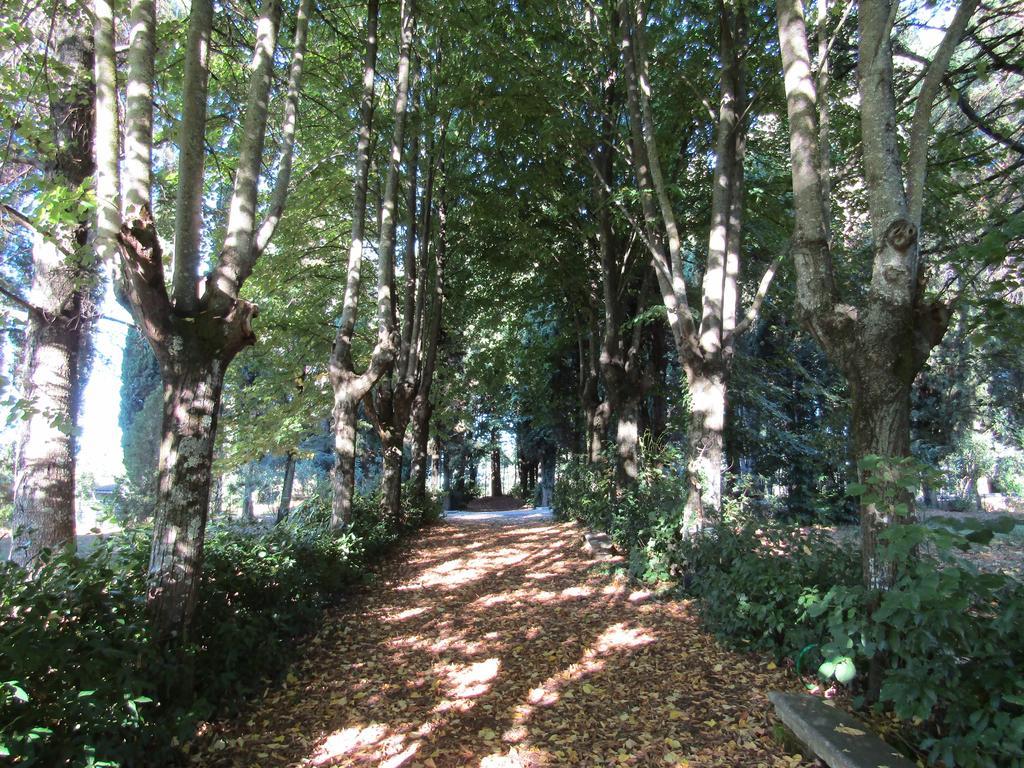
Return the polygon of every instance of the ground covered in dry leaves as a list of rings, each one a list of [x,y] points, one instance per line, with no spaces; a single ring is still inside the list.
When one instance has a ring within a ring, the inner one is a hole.
[[[210,768],[234,766],[343,766],[508,768],[523,766],[740,766],[792,767],[812,764],[772,740],[774,722],[766,691],[794,687],[795,682],[767,659],[728,652],[702,631],[686,603],[659,600],[582,557],[579,528],[562,523],[473,524],[449,522],[429,529],[364,593],[326,616],[323,629],[311,640],[285,681],[248,706],[237,719],[211,726],[192,764]]]

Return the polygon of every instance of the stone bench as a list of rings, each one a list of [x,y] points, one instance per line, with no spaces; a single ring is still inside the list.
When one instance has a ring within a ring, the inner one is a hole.
[[[840,709],[827,704],[820,698],[807,695],[770,692],[768,696],[781,720],[812,753],[832,768],[916,768],[915,764],[879,738],[864,723]]]
[[[582,549],[590,558],[597,559],[602,559],[612,557],[616,554],[614,545],[612,540],[608,533],[588,531],[584,531]]]

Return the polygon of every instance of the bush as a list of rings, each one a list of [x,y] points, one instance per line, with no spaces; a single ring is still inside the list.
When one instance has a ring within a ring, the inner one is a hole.
[[[808,646],[821,645],[829,638],[827,625],[809,614],[807,608],[824,597],[836,585],[856,584],[860,571],[857,553],[836,544],[825,534],[811,529],[748,520],[737,527],[722,525],[706,529],[681,545],[679,561],[706,627],[720,638],[745,649],[769,652],[779,659],[788,656],[795,658]]]
[[[937,519],[926,525],[904,524],[885,532],[883,553],[898,563],[899,575],[893,588],[881,594],[876,608],[868,614],[869,594],[861,585],[835,589],[809,611],[828,625],[830,641],[822,648],[826,657],[848,656],[863,673],[876,652],[886,660],[879,701],[918,733],[918,745],[933,763],[941,759],[945,765],[973,768],[1019,765],[1024,758],[1024,650],[1019,623],[1024,613],[1024,585],[1009,576],[983,573],[951,553],[990,536],[984,527],[958,532],[959,521]],[[1013,521],[995,524],[1004,531]],[[919,558],[912,556],[916,552],[927,552]]]
[[[882,533],[881,557],[895,564],[898,576],[892,589],[878,595],[861,586],[858,553],[838,547],[825,537],[794,527],[742,524],[738,528],[718,527],[685,544],[680,551],[690,587],[706,625],[729,644],[795,658],[806,663],[822,661],[821,675],[852,684],[854,691],[865,691],[868,664],[878,654],[884,661],[878,707],[898,717],[931,765],[941,760],[947,768],[993,768],[1024,765],[1024,643],[1019,626],[1024,613],[1024,585],[1009,576],[982,573],[954,554],[1013,530],[1012,518],[987,522],[932,518],[925,524],[901,523]],[[910,459],[888,463],[871,456],[861,467],[868,479],[854,491],[897,517],[920,469]]]
[[[146,751],[156,760],[160,760],[160,745],[168,745],[173,724],[166,721],[153,699],[155,684],[165,672],[146,639],[143,571],[124,567],[111,546],[100,546],[85,559],[63,552],[50,555],[35,577],[27,579],[23,568],[11,562],[0,563],[0,593],[3,599],[0,628],[0,754],[26,765],[119,765]]]
[[[590,464],[580,457],[573,458],[560,466],[554,489],[553,502],[555,512],[560,518],[575,520],[590,528],[609,532],[618,547],[630,553],[630,572],[649,581],[663,580],[671,575],[676,550],[680,541],[679,522],[686,491],[685,477],[678,452],[674,447],[646,443],[641,445],[636,483],[615,496],[614,461],[610,455],[597,464]]]
[[[294,511],[286,522],[269,530],[230,524],[210,527],[206,536],[203,576],[186,660],[193,664],[200,697],[188,711],[161,706],[158,693],[181,681],[181,667],[158,652],[147,631],[145,601],[150,533],[142,530],[113,537],[82,558],[64,553],[48,555],[44,566],[30,577],[19,565],[0,562],[0,754],[21,764],[87,766],[157,765],[172,759],[174,738],[186,739],[196,719],[232,708],[246,695],[282,671],[296,639],[315,628],[326,605],[348,586],[363,577],[370,563],[409,530],[433,518],[439,510],[434,499],[408,505],[399,524],[383,522],[372,499],[359,500],[352,529],[338,536],[329,529],[330,500],[313,499]]]

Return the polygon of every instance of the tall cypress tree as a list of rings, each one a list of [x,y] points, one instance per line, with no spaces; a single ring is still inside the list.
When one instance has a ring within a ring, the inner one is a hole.
[[[147,342],[134,327],[128,331],[122,363],[119,422],[122,433],[122,447],[126,474],[122,494],[122,512],[134,516],[145,517],[152,514],[156,492],[162,412],[162,383],[158,363]]]

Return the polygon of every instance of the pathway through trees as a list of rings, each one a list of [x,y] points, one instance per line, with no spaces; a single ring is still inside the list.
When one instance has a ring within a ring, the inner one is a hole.
[[[765,691],[793,686],[767,659],[726,652],[701,630],[686,603],[666,602],[609,575],[608,568],[584,559],[579,550],[580,531],[574,524],[521,522],[482,524],[447,522],[431,529],[358,600],[331,613],[285,681],[234,721],[218,724],[193,764],[206,767],[249,766],[470,766],[484,768],[523,766],[809,766],[771,740],[772,718]]]

